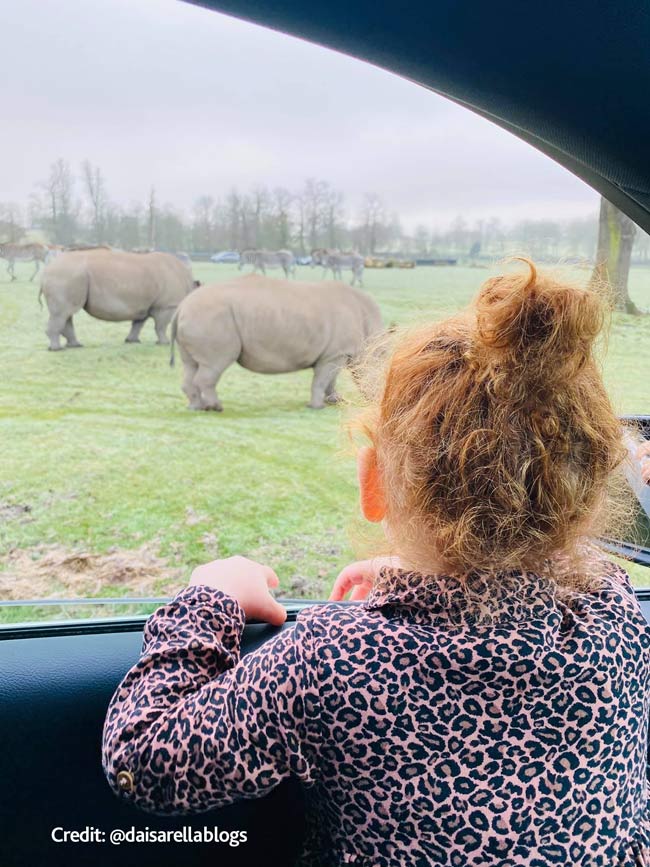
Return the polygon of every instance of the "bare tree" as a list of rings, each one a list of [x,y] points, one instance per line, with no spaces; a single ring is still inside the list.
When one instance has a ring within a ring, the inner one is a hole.
[[[280,186],[270,191],[260,184],[245,194],[233,190],[219,202],[208,195],[197,198],[189,217],[170,205],[160,206],[155,189],[139,207],[114,205],[109,201],[103,172],[87,160],[82,163],[79,177],[84,208],[76,202],[74,177],[67,162],[61,158],[52,164],[46,181],[40,183],[26,205],[23,218],[15,205],[0,207],[0,238],[19,238],[23,235],[22,223],[48,230],[53,240],[63,244],[73,240],[133,247],[184,243],[190,249],[241,249],[245,246],[291,248],[303,255],[316,246],[371,252],[397,250],[437,256],[466,253],[479,242],[482,256],[503,256],[509,251],[525,249],[536,257],[564,257],[593,259],[596,247],[595,216],[566,221],[528,219],[506,226],[494,217],[470,223],[462,216],[435,230],[419,224],[411,233],[403,231],[398,215],[388,210],[377,193],[367,193],[356,220],[346,218],[343,194],[326,181],[308,178],[297,192]],[[599,235],[598,274],[606,275],[619,289],[621,309],[636,310],[629,298],[623,272],[629,268],[632,239],[636,244],[636,255],[650,261],[650,238],[639,232],[634,239],[634,227],[603,204]]]
[[[255,246],[254,234],[255,218],[255,211],[252,195],[245,195],[240,198],[239,214],[240,238],[242,248],[249,248]]]
[[[329,248],[338,248],[341,244],[341,225],[343,217],[343,193],[328,186],[324,195],[324,226],[326,238],[326,243]]]
[[[312,249],[318,247],[322,240],[321,234],[326,220],[327,199],[329,191],[329,186],[326,182],[309,178],[305,183],[302,194],[303,216],[308,243]]]
[[[95,242],[101,244],[105,239],[105,227],[108,203],[105,182],[100,168],[91,164],[89,160],[85,160],[82,165],[82,175],[85,191],[88,198],[91,214],[91,220]]]
[[[116,238],[118,245],[126,249],[131,249],[141,247],[143,242],[144,208],[141,203],[137,202],[131,205],[128,210],[123,211],[117,216]]]
[[[211,242],[215,250],[222,248],[227,247],[229,243],[229,215],[227,204],[219,200],[213,207],[211,219],[212,221]]]
[[[147,208],[147,236],[148,246],[151,250],[155,249],[156,239],[156,227],[157,213],[156,204],[155,189],[152,185],[150,192]]]
[[[210,249],[212,245],[213,213],[214,211],[214,199],[208,195],[203,195],[196,200],[194,207],[194,218],[192,232],[194,249],[206,251]]]
[[[273,190],[272,199],[272,214],[276,229],[276,236],[277,246],[282,249],[289,248],[291,241],[291,207],[293,199],[292,195],[286,188],[278,187]]]
[[[117,240],[119,232],[121,217],[121,210],[109,201],[106,205],[104,213],[103,231],[104,243],[117,246],[118,242]]]
[[[592,275],[592,282],[607,281],[611,286],[615,294],[616,306],[627,313],[636,315],[640,312],[629,296],[628,283],[632,249],[636,232],[636,227],[633,221],[607,200],[601,196],[596,261]]]
[[[269,194],[267,189],[262,186],[255,186],[250,197],[251,207],[251,236],[252,244],[257,250],[265,246],[264,232],[266,220],[268,216],[269,202]]]
[[[22,218],[20,209],[16,203],[11,202],[0,203],[0,239],[12,243],[16,242],[24,233],[22,225]]]
[[[229,194],[226,201],[227,227],[228,244],[231,250],[236,250],[240,248],[241,198],[237,190],[233,189]]]
[[[304,191],[294,198],[296,208],[297,226],[297,242],[302,255],[306,254],[306,205]]]
[[[171,204],[166,203],[161,207],[156,207],[156,244],[158,249],[169,251],[175,251],[184,250],[186,246],[187,231],[181,215],[177,212]]]
[[[364,245],[365,251],[373,256],[378,246],[379,238],[381,226],[384,219],[384,210],[381,198],[375,193],[366,193],[364,197],[363,211],[362,212]]]
[[[50,167],[48,178],[39,185],[43,191],[46,201],[47,219],[56,243],[70,243],[74,237],[76,217],[76,213],[73,203],[74,178],[68,162],[60,157]]]

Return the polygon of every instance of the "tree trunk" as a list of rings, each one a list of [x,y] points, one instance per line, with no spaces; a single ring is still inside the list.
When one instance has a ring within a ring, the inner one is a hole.
[[[600,208],[598,242],[596,261],[591,280],[593,284],[604,280],[610,284],[614,292],[616,308],[627,313],[636,315],[640,312],[629,296],[628,284],[631,256],[636,230],[635,223],[602,196]]]
[[[148,245],[150,250],[154,250],[156,242],[156,215],[155,190],[152,186],[150,193],[148,208]]]

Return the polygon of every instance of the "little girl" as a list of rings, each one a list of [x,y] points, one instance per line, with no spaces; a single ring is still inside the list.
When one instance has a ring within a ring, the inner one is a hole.
[[[375,867],[514,867],[627,867],[650,864],[650,820],[646,779],[646,747],[650,700],[650,634],[625,571],[597,556],[587,540],[603,532],[610,508],[610,481],[625,456],[621,427],[607,397],[592,348],[605,319],[600,297],[540,274],[527,262],[528,272],[489,279],[466,312],[404,336],[388,356],[377,396],[362,422],[370,444],[358,453],[361,511],[369,521],[382,522],[389,557],[349,565],[336,580],[329,604],[311,606],[273,640],[240,659],[240,644],[246,616],[282,625],[286,612],[268,591],[279,583],[272,569],[237,556],[196,568],[189,585],[146,623],[143,654],[116,691],[107,714],[103,744],[104,770],[115,793],[154,813],[198,812],[265,794],[290,774],[302,781],[307,797],[307,827],[300,865]],[[359,604],[339,604],[350,591]]]

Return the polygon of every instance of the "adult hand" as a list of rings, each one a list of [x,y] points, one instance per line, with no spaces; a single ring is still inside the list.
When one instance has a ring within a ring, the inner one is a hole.
[[[286,609],[274,599],[268,589],[279,586],[279,578],[272,569],[242,556],[236,556],[210,562],[194,568],[189,586],[203,585],[219,590],[236,599],[248,617],[264,621],[277,626],[284,624],[287,616]]]
[[[643,461],[641,465],[641,475],[644,482],[650,483],[650,441],[647,441],[640,446],[637,451],[637,458]]]
[[[366,598],[372,587],[381,569],[386,567],[395,569],[400,567],[400,560],[396,557],[379,557],[356,562],[349,565],[342,570],[336,579],[329,597],[329,601],[342,601],[351,590],[350,600],[362,600]]]

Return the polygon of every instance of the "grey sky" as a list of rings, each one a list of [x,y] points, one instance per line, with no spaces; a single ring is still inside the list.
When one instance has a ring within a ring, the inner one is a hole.
[[[431,226],[444,224],[460,213],[470,220],[495,215],[505,219],[576,216],[596,212],[597,194],[546,157],[486,121],[409,82],[343,55],[174,0],[20,0],[0,0],[3,23],[3,67],[11,73],[0,78],[3,130],[0,146],[0,200],[25,203],[37,180],[46,177],[49,164],[61,155],[77,168],[85,157],[103,168],[111,198],[122,204],[144,199],[153,183],[161,200],[189,211],[198,195],[224,196],[233,185],[245,189],[257,183],[298,189],[308,175],[328,180],[345,192],[348,214],[357,214],[364,191],[378,191],[389,208],[398,211],[409,228],[421,221]]]

